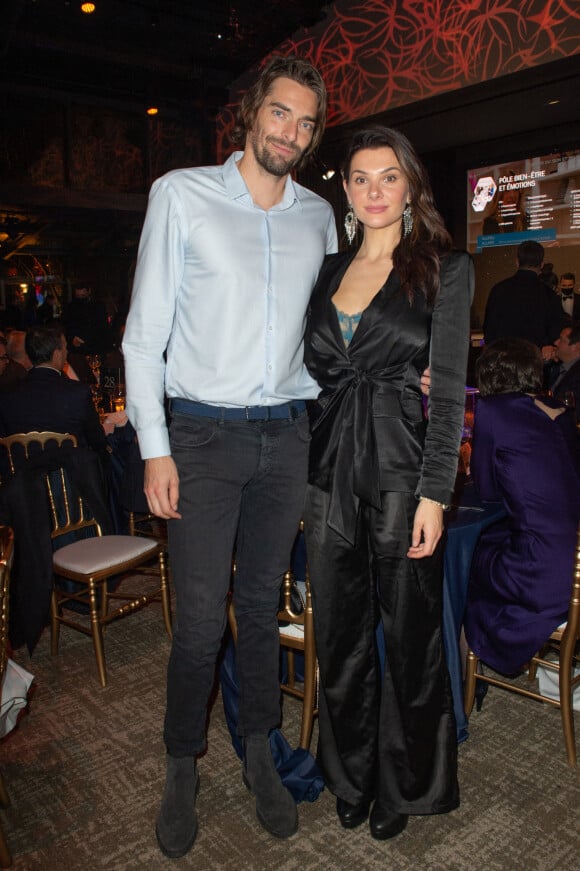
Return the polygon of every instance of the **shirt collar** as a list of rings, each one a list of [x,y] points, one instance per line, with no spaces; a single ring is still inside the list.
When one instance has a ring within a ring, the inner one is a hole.
[[[39,364],[33,368],[38,371],[46,371],[46,370],[54,372],[61,377],[62,371],[50,365],[46,364]]]
[[[223,166],[223,179],[227,194],[230,199],[245,199],[249,203],[253,203],[252,197],[238,168],[237,164],[243,155],[243,151],[236,151],[227,159]],[[284,193],[281,201],[271,208],[270,211],[281,211],[289,208],[296,203],[302,208],[298,190],[290,175],[288,175],[285,185]]]

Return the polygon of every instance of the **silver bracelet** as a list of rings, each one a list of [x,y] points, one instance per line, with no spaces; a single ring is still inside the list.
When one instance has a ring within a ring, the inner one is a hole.
[[[442,508],[443,511],[448,510],[450,506],[425,496],[419,496],[420,501],[424,501],[438,506]]]

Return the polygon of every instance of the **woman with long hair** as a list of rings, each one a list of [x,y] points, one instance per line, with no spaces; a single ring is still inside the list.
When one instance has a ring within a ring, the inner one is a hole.
[[[312,444],[305,520],[321,681],[319,759],[327,784],[337,797],[337,812],[343,827],[354,828],[370,817],[371,835],[381,841],[404,830],[409,814],[445,813],[458,805],[455,725],[441,634],[443,510],[450,501],[455,480],[464,409],[464,392],[473,273],[469,255],[452,251],[451,240],[435,207],[427,174],[409,141],[400,132],[377,126],[353,134],[342,172],[349,208],[345,223],[350,238],[362,227],[362,242],[353,250],[326,258],[313,293],[306,332],[306,364],[323,389],[311,412]],[[427,417],[423,413],[420,377],[427,364],[432,372]],[[381,621],[387,658],[382,669],[375,630]]]

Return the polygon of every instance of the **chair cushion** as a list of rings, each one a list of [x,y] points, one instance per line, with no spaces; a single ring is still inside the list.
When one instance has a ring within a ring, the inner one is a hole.
[[[108,535],[81,540],[65,546],[54,553],[53,564],[55,570],[63,569],[81,574],[92,574],[140,557],[146,558],[149,553],[152,557],[157,547],[157,542],[143,538],[124,535]]]
[[[300,624],[290,624],[286,626],[280,627],[280,636],[286,636],[300,639],[304,640],[304,626]]]

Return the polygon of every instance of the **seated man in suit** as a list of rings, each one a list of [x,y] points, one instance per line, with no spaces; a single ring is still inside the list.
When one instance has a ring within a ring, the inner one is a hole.
[[[568,395],[573,394],[577,417],[580,413],[580,322],[576,321],[572,325],[563,328],[558,339],[555,341],[556,353],[561,365],[550,385],[554,397],[562,401],[566,400],[568,405]]]
[[[63,373],[67,358],[67,344],[61,327],[35,326],[27,331],[25,343],[26,352],[32,364],[32,368],[26,378],[11,390],[0,396],[0,436],[21,432],[40,431],[67,432],[76,435],[79,445],[88,446],[104,455],[107,451],[107,441],[92,400],[90,388],[86,385],[69,379]]]

